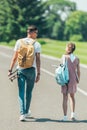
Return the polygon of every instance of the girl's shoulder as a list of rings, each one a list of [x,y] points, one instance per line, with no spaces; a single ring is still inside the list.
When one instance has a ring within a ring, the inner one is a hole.
[[[62,57],[62,59],[69,59],[70,57],[70,55],[63,54]]]

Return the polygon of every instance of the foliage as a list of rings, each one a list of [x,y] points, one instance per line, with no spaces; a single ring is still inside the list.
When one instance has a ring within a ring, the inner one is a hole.
[[[14,47],[16,42],[16,40],[12,40],[7,44],[10,46]]]
[[[70,41],[83,41],[82,35],[80,34],[77,34],[70,36]]]
[[[72,2],[68,0],[48,0],[47,5],[49,6],[50,4],[50,8],[55,11],[53,12],[55,12],[58,10],[59,11],[60,10],[62,12],[66,12],[66,13],[70,11],[75,11],[76,10],[76,6],[75,2]],[[57,12],[57,13],[58,13],[59,12]]]
[[[76,3],[69,0],[4,0],[0,0],[0,41],[5,41],[9,42],[9,41],[14,39],[17,40],[18,38],[25,37],[27,28],[29,25],[33,24],[37,26],[39,30],[39,34],[38,37],[42,37],[43,38],[47,37],[52,39],[65,40],[75,39],[87,41],[87,35],[86,37],[87,31],[87,24],[86,26],[87,20],[87,13],[79,11],[76,11]],[[78,35],[80,36],[77,36]]]
[[[46,41],[43,39],[39,39],[38,42],[42,45],[46,44]]]
[[[50,36],[54,39],[63,40],[64,35],[63,37],[64,27],[64,22],[63,21],[55,23],[53,27],[52,36]]]
[[[69,39],[73,34],[78,35],[82,35],[82,39],[85,41],[87,41],[87,35],[86,37],[87,31],[87,12],[77,11],[74,12],[73,11],[67,20],[65,25],[66,25],[65,31],[66,39],[68,39],[69,41]]]
[[[47,37],[48,37],[56,39],[63,40],[64,38],[63,34],[65,26],[64,21],[65,23],[66,18],[69,14],[71,11],[75,11],[76,9],[76,4],[73,2],[65,0],[53,0],[55,1],[51,0],[47,0],[47,2],[46,14],[47,20],[48,30]]]
[[[12,17],[10,14],[10,11],[7,1],[3,0],[3,1],[0,0],[0,41],[5,39],[4,38],[5,36],[6,40],[8,39],[7,34],[8,36],[8,30],[5,28],[7,28],[9,19],[13,18]],[[5,8],[4,9],[4,7],[5,7]]]
[[[38,26],[39,31],[42,36],[43,36],[44,33],[46,29],[46,22],[44,14],[45,10],[45,5],[44,1],[43,3],[39,0],[24,0],[26,1],[22,0],[6,0],[8,1],[4,0],[0,0],[0,41],[8,41],[14,39],[18,39],[16,38],[22,37],[26,35],[26,30],[29,25],[33,24],[37,26]]]

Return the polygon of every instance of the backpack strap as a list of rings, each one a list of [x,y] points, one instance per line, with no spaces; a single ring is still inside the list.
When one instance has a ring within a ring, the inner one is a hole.
[[[32,45],[34,45],[36,41],[37,40],[33,40],[33,41],[29,43]]]
[[[25,42],[23,39],[22,39],[20,39],[20,43],[21,45],[26,43]],[[31,40],[33,41],[28,44],[25,45],[27,45],[32,44],[30,45],[35,45],[33,44],[37,41],[35,40]]]
[[[20,45],[24,44],[26,43],[22,40],[24,39],[20,39]]]
[[[68,65],[68,57],[64,55],[63,58],[63,64]],[[68,83],[64,84],[66,85],[66,96],[68,93]]]
[[[63,64],[67,64],[68,60],[68,59],[64,54],[62,62]]]

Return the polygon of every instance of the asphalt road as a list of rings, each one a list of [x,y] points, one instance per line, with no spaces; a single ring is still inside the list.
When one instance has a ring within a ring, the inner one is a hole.
[[[81,65],[81,78],[80,82],[78,86],[78,90],[76,94],[76,108],[77,122],[74,122],[70,121],[70,108],[68,104],[68,122],[61,122],[62,116],[63,118],[62,105],[62,96],[60,88],[56,83],[54,76],[55,67],[53,65],[59,64],[59,59],[48,58],[47,56],[41,56],[41,78],[39,82],[35,84],[34,91],[33,89],[33,94],[31,106],[32,117],[30,118],[25,122],[20,122],[19,119],[20,113],[19,115],[19,111],[18,92],[16,79],[14,82],[10,82],[7,75],[9,67],[13,52],[13,50],[7,47],[0,46],[0,130],[58,130],[67,130],[67,129],[71,130],[75,129],[76,130],[78,129],[83,130],[87,130],[87,83],[86,85],[87,77],[87,68],[86,66],[82,67]]]

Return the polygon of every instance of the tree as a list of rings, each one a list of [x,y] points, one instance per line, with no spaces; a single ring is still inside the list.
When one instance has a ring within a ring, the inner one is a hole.
[[[10,41],[8,40],[14,39],[18,39],[16,38],[22,37],[26,35],[26,30],[29,25],[34,24],[37,26],[38,26],[40,37],[41,35],[43,36],[45,32],[46,28],[46,22],[44,14],[45,10],[45,2],[42,3],[40,0],[6,0],[8,1],[4,0],[3,1],[3,2],[1,1],[3,0],[0,0],[0,3],[1,3],[3,4],[0,4],[0,18],[1,19],[0,24],[0,29],[1,33],[0,34],[0,39],[1,37],[0,41],[5,40]]]
[[[64,29],[64,22],[63,21],[61,22],[56,22],[53,27],[52,36],[50,36],[54,39],[63,40],[64,35],[63,37],[64,33],[63,35]]]
[[[66,21],[66,22],[65,26],[66,24],[65,29],[65,36],[68,41],[70,38],[71,37],[74,35],[82,35],[83,40],[86,41],[87,41],[87,35],[86,37],[87,33],[87,12],[79,11],[75,11],[74,13],[73,11]]]
[[[48,32],[47,36],[51,38],[64,40],[62,39],[64,39],[63,34],[65,25],[64,23],[66,19],[67,16],[68,18],[69,13],[72,13],[70,12],[76,10],[76,4],[73,2],[71,2],[67,0],[47,0],[46,16],[48,23],[47,21],[48,28]]]
[[[9,10],[8,3],[4,0],[2,1],[0,0],[0,42],[2,39],[3,41],[5,37],[7,40],[7,36],[5,36],[9,34],[8,33],[6,29],[8,22],[10,11]],[[5,7],[5,8],[4,9],[4,7]]]
[[[46,22],[44,14],[45,12],[45,2],[41,2],[40,0],[16,0],[15,4],[17,4],[20,9],[20,13],[21,19],[19,19],[19,23],[22,28],[22,30],[24,30],[23,34],[24,33],[26,28],[30,25],[33,24],[37,26],[39,30],[39,36],[43,35],[41,36],[43,36],[46,29]]]

